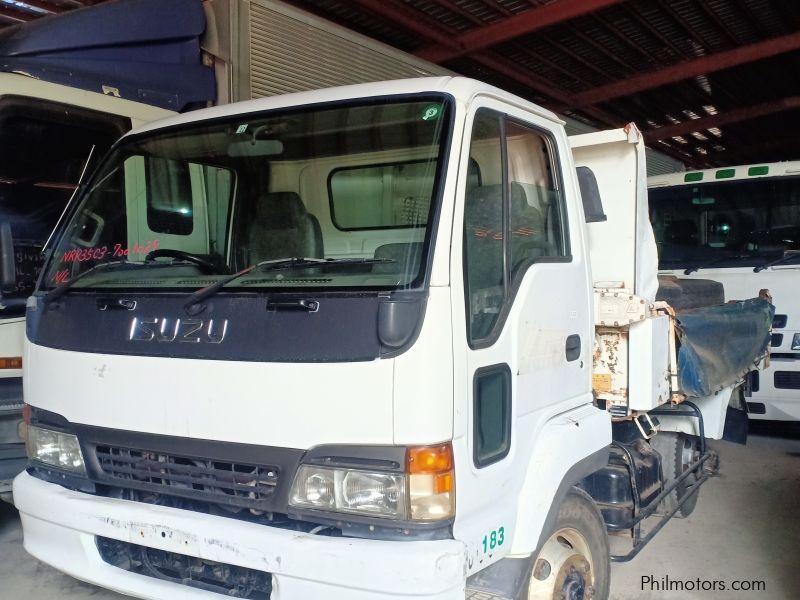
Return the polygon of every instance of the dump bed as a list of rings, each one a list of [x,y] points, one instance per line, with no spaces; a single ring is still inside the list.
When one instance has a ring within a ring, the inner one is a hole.
[[[657,249],[649,217],[643,137],[632,123],[622,129],[576,136],[571,139],[587,220],[587,233],[595,295],[595,342],[593,358],[593,389],[597,402],[618,419],[630,418],[665,404],[678,404],[691,398],[703,408],[713,404],[712,412],[724,414],[731,392],[749,371],[756,369],[768,350],[774,309],[767,299],[761,298],[725,304],[720,286],[714,283],[659,277]],[[719,437],[723,432],[718,428],[709,432],[709,437]]]

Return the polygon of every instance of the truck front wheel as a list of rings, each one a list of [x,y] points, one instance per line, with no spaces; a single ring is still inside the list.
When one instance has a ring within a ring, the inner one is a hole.
[[[534,560],[527,590],[527,595],[523,595],[522,600],[607,600],[609,593],[610,560],[606,530],[600,513],[588,495],[576,490],[567,495],[560,507],[555,525]]]

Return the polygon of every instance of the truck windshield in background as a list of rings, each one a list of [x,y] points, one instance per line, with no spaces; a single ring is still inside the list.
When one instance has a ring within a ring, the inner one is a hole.
[[[651,188],[649,192],[651,219],[659,248],[660,268],[665,269],[712,266],[716,267],[757,266],[786,257],[786,264],[798,262],[793,251],[800,251],[800,177],[782,177]]]
[[[262,287],[295,288],[315,287],[404,288],[422,281],[423,249],[429,238],[439,190],[442,153],[449,135],[450,112],[445,97],[427,96],[268,112],[181,126],[151,135],[134,136],[119,145],[88,184],[87,191],[59,239],[41,284],[47,289],[80,277],[74,288],[149,288],[190,290],[209,285],[234,272],[259,263],[278,263],[285,259],[329,259],[325,262],[297,262],[282,269],[263,269],[230,281],[225,289]],[[356,259],[378,259],[376,264],[359,263]]]
[[[4,300],[15,299],[22,300],[32,292],[43,263],[41,249],[77,185],[83,167],[93,146],[98,154],[106,153],[115,140],[129,128],[123,119],[86,110],[70,108],[53,102],[24,100],[11,96],[0,99],[0,221],[10,225],[15,253],[16,287],[14,292],[3,294]],[[24,302],[18,306],[19,315],[24,314]],[[7,309],[2,315],[9,317]]]

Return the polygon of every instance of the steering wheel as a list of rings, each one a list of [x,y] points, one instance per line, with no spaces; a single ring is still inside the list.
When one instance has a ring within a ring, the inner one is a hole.
[[[176,249],[163,248],[154,250],[147,254],[145,258],[145,262],[153,262],[155,259],[163,257],[170,257],[186,261],[192,263],[205,270],[219,274],[227,274],[228,270],[223,268],[207,259],[200,256]]]

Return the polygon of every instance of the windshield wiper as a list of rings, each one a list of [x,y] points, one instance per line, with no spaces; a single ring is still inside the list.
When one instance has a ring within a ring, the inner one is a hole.
[[[194,266],[198,266],[189,261],[177,261],[157,263],[153,262],[143,263],[131,262],[127,260],[117,260],[97,264],[73,278],[62,283],[45,294],[42,300],[43,304],[46,305],[62,296],[78,282],[89,275],[115,267],[119,267],[123,270],[130,269],[147,269],[189,265]]]
[[[743,259],[752,257],[749,255],[725,255],[700,264],[692,267],[686,268],[684,271],[684,275],[688,275],[701,269],[705,269],[725,261],[730,260]]]
[[[262,261],[223,278],[210,285],[200,289],[191,294],[184,306],[187,309],[192,306],[199,303],[220,291],[224,286],[239,278],[256,270],[270,271],[283,270],[308,269],[320,267],[327,268],[331,266],[368,265],[396,262],[394,259],[374,258],[326,258],[290,257],[285,258]]]
[[[800,257],[800,251],[796,250],[787,250],[782,256],[778,258],[760,265],[753,268],[753,273],[758,273],[768,268],[791,260]]]

